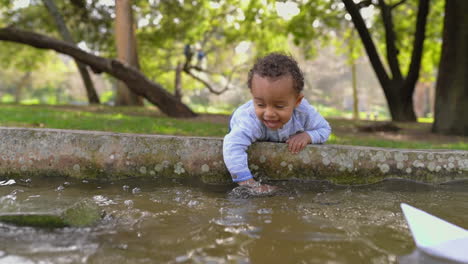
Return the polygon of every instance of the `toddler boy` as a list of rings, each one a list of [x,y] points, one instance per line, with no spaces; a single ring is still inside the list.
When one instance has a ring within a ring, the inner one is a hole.
[[[241,185],[251,186],[256,192],[263,193],[274,191],[275,187],[259,183],[255,181],[248,167],[247,155],[246,150],[254,141],[286,142],[290,152],[295,154],[301,151],[307,144],[312,143],[316,144],[325,142],[331,133],[331,129],[328,123],[307,101],[302,93],[304,85],[304,77],[296,62],[292,57],[278,53],[272,53],[258,60],[248,74],[248,86],[251,92],[253,99],[236,109],[230,120],[230,132],[225,136],[223,144],[223,153],[224,161],[234,181]]]

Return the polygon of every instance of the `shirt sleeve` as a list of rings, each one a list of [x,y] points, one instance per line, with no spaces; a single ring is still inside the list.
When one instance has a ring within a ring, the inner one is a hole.
[[[261,131],[255,119],[246,113],[242,113],[240,114],[235,114],[231,120],[231,131],[224,137],[223,146],[223,156],[225,164],[234,182],[241,182],[254,177],[248,167],[248,159],[246,150],[251,144],[259,139],[261,135]]]
[[[311,142],[314,144],[320,144],[326,142],[329,137],[331,133],[331,128],[329,124],[322,115],[316,111],[314,107],[308,103],[304,106],[308,109],[307,110],[308,115],[305,121],[305,132],[307,132],[311,138]]]

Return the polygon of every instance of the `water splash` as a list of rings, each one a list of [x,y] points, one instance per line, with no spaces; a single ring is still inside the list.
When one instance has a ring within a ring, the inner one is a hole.
[[[12,185],[16,184],[16,181],[12,179],[8,179],[10,180],[6,180],[0,181],[0,186],[5,186]]]
[[[276,189],[273,191],[265,193],[258,192],[254,189],[250,187],[241,185],[232,189],[227,195],[228,199],[241,199],[260,198],[264,197],[283,196],[293,197],[298,195],[298,190],[294,188],[290,188],[280,187]]]

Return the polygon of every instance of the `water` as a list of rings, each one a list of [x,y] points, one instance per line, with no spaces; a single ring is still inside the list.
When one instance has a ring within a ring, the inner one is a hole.
[[[92,198],[107,214],[97,226],[85,228],[43,229],[14,226],[0,223],[0,263],[217,263],[420,263],[414,253],[414,244],[399,206],[402,201],[466,228],[468,221],[468,183],[463,183],[435,187],[409,182],[389,181],[370,186],[352,187],[335,186],[322,182],[308,183],[299,182],[277,183],[283,189],[275,196],[246,198],[242,192],[232,192],[230,188],[209,188],[205,186],[195,186],[178,182],[154,180],[150,181],[134,180],[103,183],[81,181],[62,178],[46,178],[21,181],[0,185],[0,212],[25,212],[42,211],[55,212],[68,206],[83,198]]]

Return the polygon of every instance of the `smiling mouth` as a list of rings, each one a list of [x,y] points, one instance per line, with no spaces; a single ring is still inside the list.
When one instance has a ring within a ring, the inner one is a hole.
[[[279,121],[265,120],[263,121],[266,126],[270,128],[274,128],[278,127],[279,123],[280,123]]]

